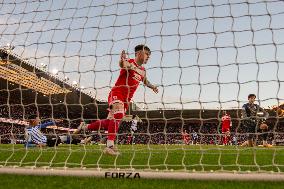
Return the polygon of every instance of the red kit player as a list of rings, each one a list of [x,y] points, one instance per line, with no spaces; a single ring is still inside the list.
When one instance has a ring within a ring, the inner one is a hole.
[[[137,45],[135,48],[135,59],[128,59],[124,50],[122,52],[120,58],[119,65],[121,69],[120,74],[114,86],[111,90],[108,97],[109,113],[107,119],[98,120],[86,126],[82,123],[74,133],[78,133],[81,129],[92,130],[98,130],[102,128],[108,130],[108,134],[107,145],[105,149],[104,148],[104,153],[111,155],[119,155],[119,153],[114,146],[114,142],[116,138],[116,133],[118,132],[119,124],[125,115],[125,113],[133,96],[141,81],[145,84],[144,85],[151,89],[156,93],[158,93],[158,89],[157,86],[151,84],[148,80],[146,76],[146,71],[143,65],[147,63],[150,57],[151,53],[150,49],[145,45]]]
[[[223,145],[228,145],[228,143],[230,135],[230,128],[232,125],[231,119],[230,115],[225,112],[227,111],[223,111],[223,115],[221,119],[222,121],[222,135],[223,133],[222,141]]]
[[[182,136],[184,144],[187,144],[188,145],[190,141],[190,136],[188,132],[187,134],[187,130],[184,130],[184,132],[182,132]]]

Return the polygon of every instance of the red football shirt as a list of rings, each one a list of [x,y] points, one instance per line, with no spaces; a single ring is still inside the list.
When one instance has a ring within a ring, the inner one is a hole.
[[[139,85],[140,81],[143,81],[145,77],[146,73],[145,68],[136,64],[135,60],[133,59],[129,59],[128,62],[134,65],[134,69],[132,70],[122,69],[120,70],[120,74],[116,82],[114,87],[112,88],[111,92],[114,94],[120,93],[124,98],[123,100],[126,101],[124,100],[130,101],[132,98]]]
[[[222,119],[222,129],[229,129],[231,124],[231,117],[227,114],[223,116]]]

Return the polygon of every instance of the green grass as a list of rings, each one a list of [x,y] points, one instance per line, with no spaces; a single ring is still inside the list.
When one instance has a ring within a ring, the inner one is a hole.
[[[250,189],[254,188],[261,189],[276,189],[283,188],[284,182],[251,182],[229,181],[210,181],[188,180],[161,180],[153,179],[148,180],[142,179],[138,180],[128,179],[107,179],[101,178],[83,177],[73,177],[51,176],[34,176],[14,175],[10,175],[0,174],[0,178],[1,182],[0,188],[11,189],[32,189],[30,188],[51,189],[57,188],[64,189],[73,189],[71,188],[82,189],[96,188],[103,189],[123,189],[121,188],[134,189],[140,188],[147,189],[184,189],[194,188],[203,189],[213,189],[217,188],[228,189]]]
[[[205,171],[267,171],[284,172],[284,147],[263,148],[261,147],[251,148],[245,148],[233,146],[218,146],[212,145],[196,146],[174,145],[122,145],[118,147],[122,154],[118,157],[114,157],[102,154],[102,150],[104,146],[95,145],[89,146],[63,145],[56,148],[30,148],[27,150],[21,145],[0,145],[0,165],[7,166],[33,166],[40,167],[44,166],[57,167],[74,167],[78,168],[82,167],[91,168],[113,168],[128,169],[133,168],[137,169],[170,170]]]
[[[233,146],[212,146],[208,145],[196,146],[172,145],[123,145],[118,147],[122,155],[116,157],[108,156],[101,153],[104,146],[95,145],[91,146],[62,145],[56,148],[31,148],[26,150],[22,145],[0,145],[0,165],[5,166],[33,166],[40,167],[44,166],[55,167],[61,167],[66,166],[72,168],[78,168],[82,167],[91,168],[119,168],[124,169],[135,168],[137,172],[139,169],[168,170],[187,170],[188,172],[199,171],[269,171],[284,172],[284,147],[275,147],[267,149],[259,147],[253,148],[245,148]],[[256,188],[260,189],[275,188],[281,188],[284,182],[251,182],[229,181],[178,180],[138,179],[111,179],[88,177],[37,176],[31,176],[0,174],[1,183],[0,188],[43,188],[98,188],[102,189],[107,188],[153,188],[157,189],[168,188],[199,188],[203,189],[220,188],[228,188],[232,189],[237,188]]]

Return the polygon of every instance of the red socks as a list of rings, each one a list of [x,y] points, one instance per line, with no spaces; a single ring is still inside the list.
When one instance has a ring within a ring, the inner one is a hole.
[[[114,118],[116,119],[109,120],[108,131],[108,140],[115,140],[116,134],[119,128],[119,124],[121,119],[123,118],[124,114],[124,112],[119,111],[115,113],[114,114]]]

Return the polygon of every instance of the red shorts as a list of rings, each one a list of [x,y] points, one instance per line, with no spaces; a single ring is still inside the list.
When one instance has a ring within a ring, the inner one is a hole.
[[[126,95],[122,95],[124,94],[119,91],[112,91],[109,93],[108,100],[108,104],[109,106],[115,103],[119,102],[124,104],[124,110],[126,111],[128,108],[130,100],[126,98]]]
[[[230,131],[230,128],[224,127],[222,127],[222,133],[226,133],[226,132]]]
[[[183,140],[187,142],[189,141],[189,137],[184,137]]]

